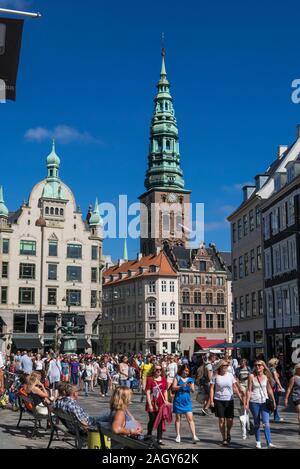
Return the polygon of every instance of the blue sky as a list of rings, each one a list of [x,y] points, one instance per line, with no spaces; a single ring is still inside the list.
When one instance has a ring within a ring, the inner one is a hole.
[[[77,202],[85,212],[97,195],[101,201],[112,202],[117,200],[119,194],[128,194],[129,202],[135,202],[142,193],[147,161],[149,129],[160,66],[161,31],[165,33],[167,70],[172,90],[180,133],[182,163],[187,187],[193,191],[192,202],[205,202],[206,242],[215,242],[220,250],[230,250],[230,230],[225,218],[242,200],[241,185],[252,181],[256,174],[264,171],[275,158],[278,144],[292,144],[296,135],[296,126],[300,121],[300,105],[293,104],[291,82],[300,77],[299,19],[300,6],[293,0],[287,2],[224,0],[211,1],[149,0],[88,0],[84,2],[69,0],[0,0],[0,5],[40,10],[44,17],[39,20],[27,19],[24,32],[21,61],[19,73],[17,102],[0,105],[1,132],[0,183],[4,185],[6,202],[10,210],[14,210],[27,198],[32,187],[46,175],[45,159],[49,152],[51,135],[55,132],[58,137],[57,150],[62,160],[61,176],[74,192]],[[103,249],[115,258],[122,254],[123,240],[107,240]],[[129,241],[129,256],[134,257],[138,250],[138,241]]]

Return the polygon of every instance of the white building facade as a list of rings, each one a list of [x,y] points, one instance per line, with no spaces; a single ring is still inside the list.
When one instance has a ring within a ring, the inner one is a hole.
[[[46,179],[38,183],[31,192],[28,203],[24,203],[18,211],[11,213],[5,206],[2,188],[0,197],[0,331],[6,351],[22,349],[43,351],[52,348],[59,349],[60,341],[60,327],[65,325],[74,314],[77,329],[78,351],[91,351],[93,347],[92,339],[95,322],[101,311],[102,269],[102,226],[97,202],[94,211],[89,210],[88,221],[83,220],[81,211],[77,206],[72,191],[59,178],[60,159],[53,148],[47,159],[48,175]]]
[[[157,354],[178,352],[179,342],[178,290],[178,281],[177,274],[163,251],[155,255],[140,257],[134,261],[120,261],[119,264],[106,270],[103,275],[103,293],[102,342],[104,351],[111,350],[118,353],[139,352]]]

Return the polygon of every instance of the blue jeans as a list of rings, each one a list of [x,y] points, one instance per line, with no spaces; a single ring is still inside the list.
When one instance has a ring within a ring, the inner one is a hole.
[[[252,402],[250,402],[250,409],[254,419],[255,431],[256,441],[260,443],[260,426],[261,418],[264,426],[264,431],[266,440],[268,445],[271,443],[270,420],[270,414],[266,407],[265,403],[261,404]]]
[[[78,373],[72,373],[71,376],[71,380],[73,385],[77,385],[78,383]]]
[[[278,412],[278,407],[279,403],[280,393],[276,390],[274,390],[274,396],[276,404],[276,410],[274,412],[274,421],[280,421],[280,416]]]
[[[84,381],[84,387],[85,393],[87,396],[89,389],[90,391],[91,385],[91,381],[86,381],[88,380]]]
[[[130,381],[129,379],[125,380],[127,379],[120,379],[120,386],[125,387],[131,388],[130,387]]]

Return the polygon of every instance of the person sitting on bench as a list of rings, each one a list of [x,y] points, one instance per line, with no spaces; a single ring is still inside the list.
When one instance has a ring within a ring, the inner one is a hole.
[[[113,418],[112,425],[112,429],[115,434],[125,435],[130,436],[137,437],[143,433],[143,430],[140,424],[133,416],[128,409],[132,396],[133,392],[129,388],[121,386],[114,390],[111,400],[110,405],[111,413]]]

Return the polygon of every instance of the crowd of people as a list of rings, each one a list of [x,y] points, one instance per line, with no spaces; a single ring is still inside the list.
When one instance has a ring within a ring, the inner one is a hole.
[[[292,377],[286,382],[279,359],[273,358],[266,364],[262,357],[258,357],[252,364],[245,359],[237,360],[226,353],[221,356],[215,354],[194,356],[192,362],[188,358],[171,355],[158,356],[137,354],[120,355],[116,354],[105,354],[98,357],[94,355],[65,355],[57,354],[52,351],[44,355],[24,351],[5,357],[0,353],[0,396],[6,395],[13,408],[17,408],[18,394],[30,397],[40,415],[48,416],[49,405],[75,415],[82,427],[87,429],[96,425],[100,421],[111,421],[113,432],[141,439],[152,437],[152,433],[156,431],[157,444],[164,446],[163,435],[175,415],[176,442],[181,443],[181,419],[185,416],[189,426],[193,444],[200,441],[196,431],[193,413],[193,393],[197,393],[196,400],[202,404],[201,411],[204,417],[214,413],[218,420],[222,446],[229,446],[231,442],[231,432],[236,411],[242,424],[243,438],[247,439],[247,430],[251,432],[250,415],[253,419],[252,432],[256,441],[256,448],[261,448],[261,421],[263,425],[267,447],[273,448],[270,423],[270,417],[276,422],[283,421],[278,410],[280,396],[284,396],[285,408],[289,405],[290,396],[297,412],[300,433],[300,364],[296,365]],[[77,399],[79,390],[87,396],[91,393],[97,393],[102,397],[110,396],[110,409],[102,408],[102,413],[97,417],[90,416],[79,404]],[[145,436],[142,426],[129,410],[133,392],[140,393],[140,402],[145,401],[145,409],[148,414],[147,432]],[[4,377],[15,377],[11,383],[6,382]]]

